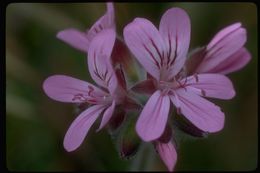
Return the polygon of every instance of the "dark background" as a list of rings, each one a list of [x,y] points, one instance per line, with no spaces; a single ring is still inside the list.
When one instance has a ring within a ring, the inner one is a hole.
[[[14,3],[9,5],[6,10],[6,139],[6,157],[8,169],[14,171],[61,171],[84,170],[113,171],[136,170],[166,170],[165,166],[153,150],[150,154],[146,152],[128,161],[120,159],[112,140],[105,130],[95,133],[95,129],[98,124],[92,128],[86,139],[79,149],[71,153],[65,151],[62,144],[64,136],[70,124],[76,117],[73,105],[53,101],[44,94],[42,88],[42,82],[49,76],[55,74],[63,74],[86,80],[91,82],[86,64],[86,55],[74,49],[55,38],[56,33],[60,30],[70,27],[74,27],[83,30],[91,26],[99,17],[103,15],[106,9],[105,3],[70,3],[64,4]],[[246,171],[256,169],[258,156],[257,119],[257,63],[258,59],[257,44],[257,6],[252,3],[132,3],[115,3],[117,33],[122,36],[123,27],[136,17],[143,17],[149,19],[157,26],[163,13],[171,7],[180,7],[186,10],[191,19],[192,32],[190,49],[207,44],[214,35],[221,29],[230,24],[240,21],[247,30],[248,38],[246,45],[252,56],[252,60],[244,69],[229,75],[235,87],[237,94],[234,99],[227,101],[218,100],[214,102],[220,105],[226,116],[225,128],[219,133],[210,135],[204,139],[193,139],[187,136],[182,136],[176,166],[176,171],[189,170],[223,170],[227,171],[234,170]],[[147,160],[145,165],[138,166],[139,160]]]

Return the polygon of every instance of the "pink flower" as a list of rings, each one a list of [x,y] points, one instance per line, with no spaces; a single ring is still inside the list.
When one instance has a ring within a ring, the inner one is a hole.
[[[223,75],[210,73],[206,74],[197,74],[187,77],[180,72],[183,68],[186,60],[190,39],[190,21],[188,16],[185,11],[179,8],[173,8],[166,11],[160,20],[159,32],[151,22],[143,18],[137,18],[131,23],[124,28],[124,38],[127,45],[140,63],[152,77],[144,81],[140,82],[141,87],[135,87],[146,91],[148,87],[155,89],[144,107],[138,119],[136,126],[136,130],[139,136],[145,141],[154,141],[161,137],[165,130],[168,119],[169,110],[172,102],[178,113],[183,115],[198,128],[206,132],[216,132],[222,129],[224,125],[224,114],[219,107],[203,98],[204,97],[209,97],[223,99],[231,99],[236,95],[231,81]],[[162,159],[171,171],[177,156],[170,156],[166,153],[166,149],[174,154],[174,146],[168,143],[158,145]]]
[[[96,83],[100,86],[100,88],[93,85],[87,82],[67,76],[63,75],[55,75],[50,77],[45,80],[43,84],[43,88],[46,94],[51,98],[55,100],[63,102],[78,103],[82,103],[86,102],[93,105],[81,113],[73,122],[69,128],[65,136],[64,141],[64,146],[67,151],[72,151],[78,148],[83,141],[89,130],[92,125],[101,113],[104,112],[100,125],[98,130],[102,129],[109,121],[114,111],[116,105],[120,103],[122,98],[122,94],[119,88],[116,76],[111,64],[110,59],[111,54],[115,40],[115,31],[112,29],[105,29],[95,36],[89,46],[88,53],[88,63],[89,69],[91,76]]]
[[[187,69],[190,74],[195,73],[214,73],[227,74],[239,70],[245,66],[250,60],[251,56],[247,49],[243,46],[246,41],[246,32],[245,28],[241,27],[241,23],[235,23],[223,29],[217,33],[207,46],[203,47],[198,50],[188,59],[187,63]]]
[[[57,37],[58,38],[68,44],[77,49],[81,51],[86,52],[88,51],[91,40],[101,31],[105,29],[115,29],[114,14],[114,10],[113,3],[109,2],[107,4],[107,12],[97,21],[95,23],[90,29],[84,32],[82,32],[74,28],[69,28],[58,32]]]

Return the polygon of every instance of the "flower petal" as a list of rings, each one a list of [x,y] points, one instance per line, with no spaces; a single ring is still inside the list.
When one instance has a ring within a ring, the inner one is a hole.
[[[112,29],[106,29],[102,31],[101,31],[92,41],[89,48],[88,55],[88,66],[91,76],[96,83],[105,88],[106,88],[112,93],[116,90],[118,82],[117,81],[116,76],[111,63],[111,58],[110,58],[113,47],[115,40],[116,34],[115,36],[115,31]]]
[[[99,131],[108,123],[112,116],[115,108],[116,103],[115,105],[115,101],[113,101],[111,106],[106,109],[103,115],[103,116],[100,126],[96,131]]]
[[[90,128],[98,117],[101,112],[105,109],[104,105],[94,105],[83,112],[75,119],[69,128],[65,136],[63,145],[66,150],[70,152],[76,149],[80,146],[88,132]]]
[[[95,23],[90,29],[87,33],[89,39],[91,40],[99,33],[105,29],[115,29],[114,8],[113,4],[112,2],[108,2],[107,5],[107,12],[98,20]]]
[[[224,123],[225,117],[223,112],[221,112],[220,108],[214,104],[199,96],[191,92],[186,91],[183,89],[179,89],[175,91],[176,95],[172,96],[170,96],[171,100],[176,107],[180,108],[181,113],[191,122],[200,129],[206,132],[215,132],[219,131],[224,127]]]
[[[215,45],[222,39],[227,35],[241,27],[241,23],[237,22],[239,23],[235,23],[228,26],[223,29],[217,33],[214,37],[210,42],[207,47],[207,49],[209,49],[211,48]]]
[[[241,27],[240,28],[241,24],[234,24],[224,29],[217,34],[209,44],[206,49],[206,54],[204,59],[200,65],[198,67],[196,71],[200,73],[211,72],[209,71],[213,69],[221,63],[223,62],[230,56],[239,50],[245,43],[247,38],[245,29]]]
[[[185,83],[186,89],[197,94],[205,97],[209,97],[223,99],[230,99],[234,97],[235,93],[234,88],[232,83],[226,76],[218,74],[198,74],[200,75],[195,75],[187,77],[187,79],[183,79],[180,83]]]
[[[79,103],[89,101],[89,102],[93,102],[93,101],[103,97],[103,96],[108,94],[105,92],[93,85],[84,81],[71,77],[63,75],[54,75],[49,77],[44,81],[43,86],[44,92],[51,98],[57,101],[75,103]]]
[[[173,144],[171,140],[167,143],[156,142],[156,149],[158,152],[161,158],[167,167],[170,172],[172,172],[176,163],[177,159],[177,153]]]
[[[87,38],[87,34],[78,30],[73,28],[69,28],[61,31],[57,33],[56,37],[61,40],[73,47],[81,51],[86,52],[88,51],[89,43],[89,39]]]
[[[190,21],[189,17],[185,11],[180,8],[171,8],[165,12],[161,19],[160,24],[159,30],[161,35],[162,35],[166,44],[168,51],[167,53],[168,61],[167,61],[170,65],[171,66],[169,74],[171,74],[170,78],[174,76],[180,71],[183,66],[185,62],[188,50],[189,49],[190,37],[191,30]]]
[[[151,141],[157,139],[163,134],[166,124],[168,117],[169,110],[170,106],[170,100],[168,96],[166,95],[162,95],[161,91],[156,91],[149,99],[145,106],[144,107],[137,121],[136,128],[136,130],[139,136],[145,141]]]
[[[163,41],[160,34],[156,28],[151,22],[146,19],[142,18],[136,18],[134,21],[127,25],[124,29],[124,38],[126,43],[128,47],[148,73],[149,73],[155,78],[159,81],[160,73],[160,68],[163,58],[163,52],[165,48]]]
[[[212,73],[215,73],[228,74],[232,72],[233,72],[237,71],[241,69],[246,65],[247,65],[251,58],[251,56],[249,52],[246,48],[243,47],[240,49],[235,53],[227,58],[217,66],[213,69],[209,71]]]

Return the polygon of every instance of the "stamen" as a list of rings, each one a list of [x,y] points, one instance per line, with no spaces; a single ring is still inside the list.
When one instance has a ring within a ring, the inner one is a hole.
[[[103,28],[101,24],[100,23],[98,26],[100,29],[101,31]]]
[[[72,99],[72,101],[78,100],[81,101],[85,101],[86,98],[85,98],[83,94],[80,93],[75,95],[74,96]]]
[[[97,34],[98,32],[98,31],[96,27],[95,26],[94,30]]]
[[[91,94],[94,90],[95,89],[91,86],[88,86],[89,92],[88,90],[88,95],[91,96]]]
[[[206,91],[202,89],[201,88],[201,92],[202,96],[206,97]]]
[[[195,73],[194,75],[196,83],[200,81],[199,80],[198,74]]]

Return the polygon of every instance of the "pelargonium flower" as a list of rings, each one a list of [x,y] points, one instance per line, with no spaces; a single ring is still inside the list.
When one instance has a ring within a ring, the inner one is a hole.
[[[203,47],[196,50],[186,62],[186,69],[188,74],[201,73],[214,73],[227,74],[239,70],[245,66],[250,60],[251,56],[247,49],[243,47],[247,39],[246,34],[246,30],[240,25],[242,24],[238,22],[228,26],[223,29],[217,33],[209,43],[208,45]]]
[[[57,38],[63,41],[73,47],[83,52],[87,53],[89,49],[89,46],[94,37],[100,32],[105,29],[112,29],[116,31],[114,6],[112,2],[107,2],[106,5],[107,6],[107,10],[105,14],[94,23],[92,27],[84,32],[77,30],[79,29],[72,28],[68,28],[58,32],[57,34]],[[128,76],[132,76],[136,75],[136,72],[134,66],[135,66],[133,61],[127,48],[123,41],[119,38],[121,37],[116,37],[115,43],[113,49],[111,56],[112,64],[113,67],[115,67],[116,74],[117,74],[119,78],[123,78]],[[122,72],[125,71],[125,73]],[[124,85],[124,83],[121,84]]]
[[[89,130],[92,125],[103,111],[103,116],[98,130],[102,129],[110,120],[116,105],[119,105],[124,97],[123,91],[118,83],[115,73],[111,64],[111,54],[115,40],[115,31],[112,29],[105,29],[95,36],[89,45],[88,54],[88,66],[92,78],[99,86],[99,87],[84,81],[71,77],[63,75],[55,75],[48,78],[44,81],[43,88],[46,94],[51,98],[57,101],[73,103],[84,103],[86,102],[92,105],[81,113],[73,122],[66,133],[64,140],[64,146],[67,151],[72,151],[78,148],[83,141]]]
[[[151,77],[144,81],[140,82],[137,88],[145,90],[153,88],[152,94],[143,109],[138,119],[136,126],[136,130],[139,136],[145,141],[157,141],[161,137],[165,130],[172,101],[178,113],[184,116],[198,128],[206,132],[216,132],[221,130],[224,125],[224,114],[219,107],[202,97],[208,97],[222,99],[231,99],[236,95],[231,81],[223,75],[210,73],[200,74],[196,74],[189,76],[184,75],[182,72],[186,60],[190,39],[190,21],[188,16],[185,11],[179,8],[171,8],[165,12],[161,19],[160,23],[159,30],[149,21],[143,18],[137,18],[124,28],[124,38],[127,45],[136,58],[149,74]],[[169,153],[161,152],[160,156],[167,166],[169,170],[173,170],[174,163],[177,156],[173,157],[177,153],[172,149],[167,149],[171,152],[169,157]],[[170,140],[164,142],[167,148],[167,143],[172,141]],[[158,145],[159,148],[163,145]]]
[[[86,52],[88,51],[91,40],[101,31],[105,29],[115,29],[115,24],[114,17],[115,19],[114,12],[114,7],[112,2],[108,2],[107,5],[107,12],[98,20],[95,23],[90,29],[85,31],[86,32],[79,31],[78,29],[72,28],[68,28],[59,32],[58,31],[57,38],[58,38],[71,46],[81,51]]]

